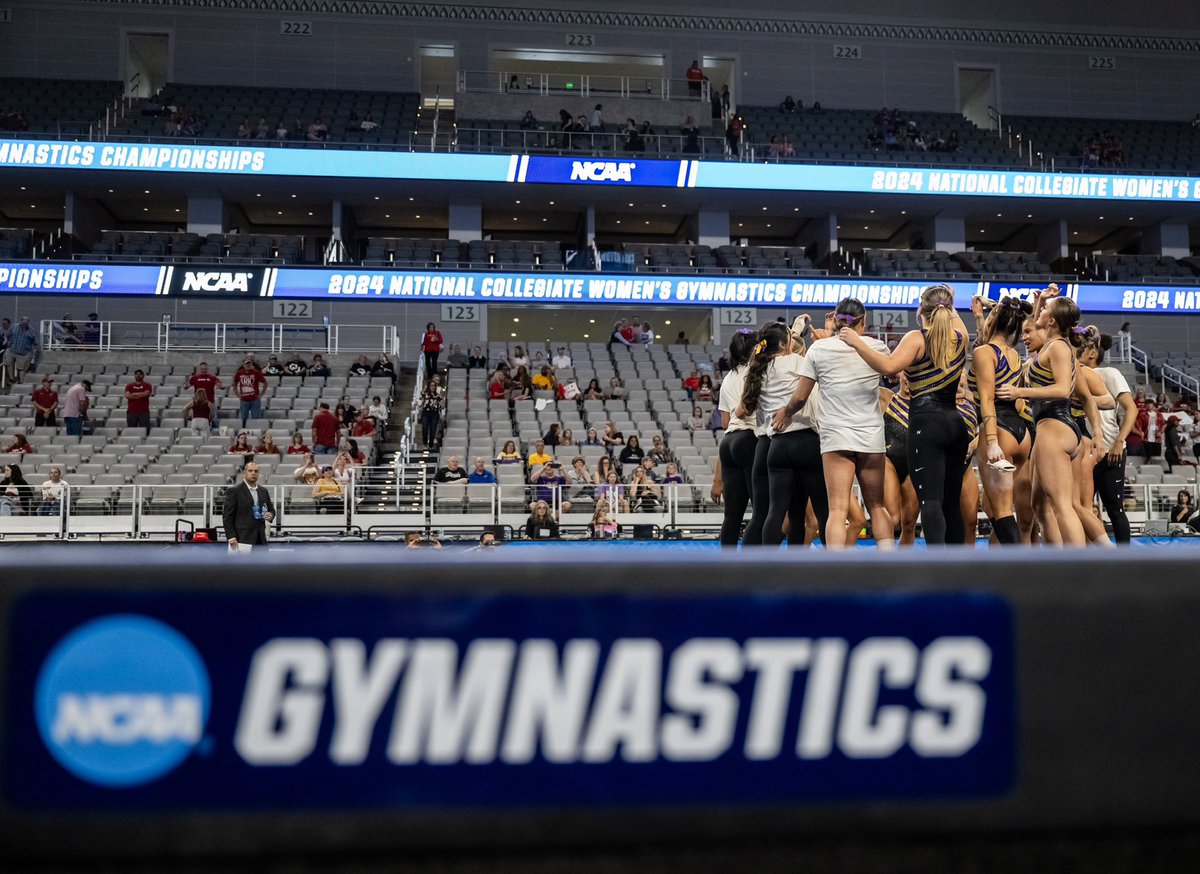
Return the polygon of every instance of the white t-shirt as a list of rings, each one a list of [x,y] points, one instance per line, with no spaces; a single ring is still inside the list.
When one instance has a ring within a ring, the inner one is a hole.
[[[776,432],[772,424],[773,414],[785,406],[791,398],[802,375],[801,368],[803,356],[794,353],[775,357],[767,367],[756,413],[756,433],[760,436],[773,436]],[[816,430],[817,425],[816,410],[817,399],[810,397],[784,432],[808,429]]]
[[[740,404],[743,392],[745,375],[749,365],[742,365],[727,374],[720,388],[718,404],[718,409],[729,414],[729,421],[725,433],[755,429],[754,418],[740,419],[733,415]]]
[[[43,501],[56,502],[61,501],[64,490],[67,486],[67,482],[61,479],[56,483],[52,480],[48,479],[42,483],[41,488]]]
[[[567,355],[556,355],[551,359],[551,363],[554,368],[567,368],[571,366],[572,362],[571,358]]]
[[[816,341],[801,360],[800,374],[816,380],[821,386],[821,402],[818,416],[822,452],[840,451],[874,453],[883,453],[885,445],[883,419],[879,404],[879,374],[868,365],[854,349],[836,337]],[[888,346],[876,338],[864,336],[863,341],[871,348],[885,355],[889,353]]]
[[[1102,437],[1105,448],[1111,445],[1118,435],[1124,418],[1124,412],[1119,400],[1119,395],[1130,393],[1130,389],[1126,379],[1120,371],[1112,367],[1100,367],[1095,370],[1101,377],[1109,393],[1117,403],[1113,410],[1099,410],[1102,427]]]

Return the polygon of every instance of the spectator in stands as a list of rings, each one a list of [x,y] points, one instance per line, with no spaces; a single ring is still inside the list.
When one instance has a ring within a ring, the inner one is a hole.
[[[487,469],[485,459],[481,456],[477,456],[474,460],[474,465],[473,469],[469,474],[467,480],[469,484],[493,484],[497,481],[495,476],[491,471]]]
[[[441,484],[458,483],[465,483],[468,479],[468,473],[465,468],[461,467],[458,455],[451,455],[447,460],[447,465],[437,470],[433,479],[437,483]]]
[[[609,472],[615,472],[616,469],[612,460],[609,456],[605,455],[600,457],[597,464],[597,468],[593,476],[593,481],[597,486],[605,483]]]
[[[658,481],[658,477],[655,471],[655,463],[651,457],[648,455],[642,458],[640,466],[644,471],[646,477],[650,480],[656,482]]]
[[[636,342],[642,345],[649,345],[653,343],[656,337],[651,325],[648,321],[644,321],[636,326],[635,335]]]
[[[79,329],[73,320],[73,316],[69,313],[64,315],[59,324],[61,328],[62,334],[59,338],[60,342],[66,345],[79,345]]]
[[[66,433],[69,436],[81,436],[89,407],[90,403],[89,393],[92,387],[91,380],[83,379],[68,389],[63,413]]]
[[[667,461],[664,475],[661,482],[665,485],[682,484],[684,481],[678,470],[676,463]]]
[[[725,136],[726,140],[726,144],[730,154],[738,154],[740,149],[744,125],[744,121],[740,115],[732,115],[727,123]]]
[[[52,427],[57,427],[57,413],[59,405],[59,394],[54,390],[52,377],[46,376],[42,379],[40,387],[34,390],[31,397],[34,410],[34,424],[36,428],[45,425]]]
[[[322,142],[328,139],[328,127],[319,116],[308,127],[306,136],[309,141],[318,142]]]
[[[235,372],[234,379],[235,388],[239,401],[239,413],[243,429],[249,420],[262,418],[261,394],[268,388],[268,383],[263,373],[257,366],[252,357],[247,356],[244,360],[242,366]]]
[[[236,139],[247,139],[251,137],[252,129],[248,118],[243,118],[237,129],[236,134]]]
[[[317,507],[317,513],[336,513],[344,511],[345,507],[343,490],[341,481],[334,475],[333,466],[325,465],[321,469],[312,489],[312,497]]]
[[[234,442],[227,451],[228,454],[237,454],[245,456],[253,456],[254,452],[254,447],[250,444],[248,432],[242,431],[237,434]]]
[[[786,95],[780,106],[781,112],[788,113],[792,113],[796,112],[797,103],[796,102],[791,95]]]
[[[380,127],[379,123],[374,119],[372,114],[368,112],[361,121],[360,128],[362,132],[372,132]]]
[[[270,128],[265,117],[260,117],[255,128],[255,138],[260,139],[268,139]]]
[[[555,369],[564,368],[568,368],[572,366],[572,360],[565,347],[559,346],[555,354],[551,360],[551,364]]]
[[[630,506],[636,512],[653,512],[657,510],[661,502],[661,491],[656,483],[648,477],[645,468],[639,464],[634,470],[632,474],[628,493]]]
[[[548,463],[552,460],[552,456],[546,452],[546,445],[544,441],[539,439],[535,442],[534,449],[530,454],[527,461],[529,467],[531,471],[536,470]]]
[[[518,452],[514,441],[510,440],[505,442],[502,449],[496,458],[496,464],[502,464],[521,463],[523,459],[520,453]]]
[[[336,451],[340,435],[341,423],[336,416],[332,413],[328,402],[321,402],[312,422],[311,431],[313,450],[317,455],[330,454]]]
[[[589,121],[589,130],[593,132],[604,132],[605,124],[602,113],[602,104],[596,104],[593,109]]]
[[[192,400],[183,408],[183,416],[188,425],[189,429],[207,436],[211,431],[213,414],[212,405],[203,389],[194,389]]]
[[[701,383],[698,370],[693,369],[683,381],[682,386],[687,392],[689,400],[695,400],[695,394],[699,391]]]
[[[629,117],[622,132],[624,139],[624,149],[628,152],[644,152],[646,148],[646,141],[639,128],[635,119]]]
[[[619,377],[613,375],[610,379],[608,388],[606,394],[607,398],[611,400],[618,400],[624,397],[627,392]]]
[[[29,454],[34,452],[34,448],[28,441],[26,435],[20,433],[14,434],[13,441],[3,451],[7,454]]]
[[[438,331],[434,322],[430,322],[426,325],[421,344],[421,350],[424,354],[426,379],[437,372],[438,366],[438,356],[444,348],[444,339],[442,334]]]
[[[307,375],[315,377],[330,377],[331,371],[320,354],[313,355],[313,362],[308,366]]]
[[[367,411],[368,415],[375,421],[377,431],[382,429],[388,420],[389,414],[388,408],[383,402],[380,395],[374,395]]]
[[[564,429],[559,443],[559,447],[572,446],[576,445],[573,435],[573,431],[570,429]]]
[[[30,512],[32,503],[32,490],[25,478],[19,464],[8,464],[3,467],[3,477],[0,481],[0,517],[9,516],[25,515]]]
[[[552,391],[557,383],[552,371],[548,365],[543,365],[540,369],[537,375],[532,378],[532,384],[534,389],[546,391]]]
[[[685,74],[688,85],[689,96],[693,99],[699,99],[702,95],[702,84],[705,79],[705,74],[701,68],[698,60],[693,60],[692,64],[688,69]]]
[[[795,157],[795,148],[791,141],[789,136],[785,134],[783,137],[779,152],[780,157],[785,158],[791,158]]]
[[[545,445],[555,449],[561,444],[561,427],[557,422],[550,425],[542,441]]]
[[[8,330],[3,364],[8,374],[10,382],[18,382],[22,380],[34,354],[40,350],[40,342],[37,331],[32,327],[27,316],[22,316],[17,324]]]
[[[462,350],[460,344],[453,344],[450,355],[447,360],[447,367],[460,369],[469,367],[469,361],[468,357]]]
[[[1185,435],[1180,428],[1180,419],[1173,415],[1167,418],[1166,426],[1163,433],[1164,456],[1168,466],[1168,472],[1172,471],[1174,467],[1179,465],[1192,466],[1193,462],[1184,456],[1187,446]]]
[[[468,358],[468,369],[487,369],[487,360],[481,347],[477,345],[472,348],[470,356]]]
[[[519,124],[519,128],[522,130],[537,130],[538,128],[537,122],[531,110],[526,110],[526,111]]]
[[[1136,420],[1135,429],[1141,433],[1146,458],[1155,458],[1161,454],[1162,446],[1162,436],[1166,427],[1166,421],[1156,402],[1148,401],[1144,410],[1140,412]]]
[[[509,390],[509,380],[506,372],[502,367],[495,372],[492,380],[489,385],[489,398],[492,400],[501,400],[506,398]]]
[[[1126,354],[1132,343],[1131,326],[1131,322],[1125,321],[1121,326],[1116,335],[1118,342],[1118,346],[1121,351],[1122,356],[1122,360],[1125,360]]]
[[[583,394],[584,400],[600,401],[605,400],[605,394],[597,378],[593,377],[589,382]]]
[[[566,109],[560,109],[559,115],[560,119],[560,125],[559,129],[562,134],[562,148],[571,148],[572,144],[572,134],[576,128],[574,119]]]
[[[509,392],[510,406],[512,402],[531,399],[534,386],[528,370],[525,366],[518,366],[516,375],[511,382]]]
[[[701,150],[699,139],[701,130],[698,124],[692,115],[688,115],[680,129],[683,140],[681,152],[685,154],[699,154]]]
[[[299,353],[294,353],[292,357],[284,366],[285,375],[303,378],[306,374],[308,369],[307,365]]]
[[[439,375],[434,373],[424,387],[419,397],[418,406],[421,414],[422,432],[422,441],[426,448],[431,448],[436,445],[440,421],[445,400],[445,392],[441,385]]]
[[[62,479],[62,471],[60,467],[52,466],[49,472],[49,478],[41,484],[41,501],[36,510],[38,516],[55,516],[60,515],[63,495],[68,485],[66,481]]]
[[[687,423],[687,428],[693,432],[707,430],[707,425],[706,418],[702,409],[699,405],[695,405],[691,417]]]
[[[372,366],[371,371],[371,376],[375,378],[386,378],[393,382],[395,381],[396,377],[395,367],[386,353],[381,353]]]
[[[365,454],[361,449],[356,439],[348,439],[346,442],[346,448],[342,451],[353,464],[358,465],[366,464],[367,458]]]
[[[610,459],[617,450],[616,447],[625,447],[625,439],[623,433],[619,431],[613,421],[609,421],[605,423],[604,432],[601,437],[601,443],[605,448]]]
[[[561,462],[551,457],[545,464],[533,470],[529,481],[535,486],[535,496],[537,501],[553,505],[556,497],[560,496],[563,488],[568,484]],[[570,501],[563,499],[560,506],[562,512],[569,512],[571,505]]]
[[[308,485],[314,484],[320,477],[321,469],[316,465],[314,455],[309,452],[305,452],[301,464],[293,470],[293,479],[297,484]]]
[[[351,429],[351,436],[356,438],[361,437],[374,437],[376,432],[375,423],[366,410],[360,410],[357,415],[353,426]]]
[[[133,428],[138,427],[145,428],[148,434],[150,427],[150,398],[153,393],[153,386],[145,380],[145,373],[139,369],[134,372],[134,380],[125,386],[124,396],[126,400],[127,410],[127,427]]]
[[[531,507],[531,513],[525,525],[525,535],[528,540],[542,540],[559,539],[559,526],[550,510],[549,504],[544,500],[534,501]]]
[[[699,385],[695,392],[695,400],[709,402],[713,401],[714,391],[711,375],[705,374],[700,377]]]
[[[622,449],[619,454],[618,460],[622,467],[629,465],[640,465],[641,461],[645,454],[644,450],[640,446],[640,441],[636,435],[631,435]]]
[[[674,454],[665,443],[661,435],[655,434],[652,438],[652,445],[647,456],[656,465],[673,462],[675,458]]]
[[[219,410],[216,401],[216,389],[225,387],[217,376],[209,373],[207,363],[202,361],[197,366],[196,372],[189,377],[187,385],[196,390],[203,390],[211,407],[211,423],[215,427],[219,421]]]
[[[1172,508],[1170,512],[1170,521],[1174,524],[1186,524],[1190,518],[1196,511],[1191,499],[1191,493],[1185,489],[1181,489],[1177,495],[1177,503]]]
[[[277,356],[272,355],[263,369],[263,373],[267,376],[283,376],[286,372],[285,368],[278,360]]]
[[[255,449],[255,455],[275,455],[277,459],[282,458],[283,452],[281,448],[274,442],[272,434],[268,431],[264,431],[261,436],[258,445]]]
[[[303,435],[298,431],[294,433],[287,450],[288,455],[303,455],[311,453],[309,447],[305,444]]]
[[[101,326],[98,314],[94,312],[88,314],[88,320],[84,325],[80,337],[82,344],[90,346],[99,346],[101,338]]]
[[[612,517],[609,503],[605,500],[598,500],[593,513],[592,518],[587,527],[589,535],[592,539],[616,539],[619,535],[619,527]]]
[[[289,137],[289,129],[284,119],[280,117],[275,126],[275,138],[281,142],[286,141]]]
[[[532,361],[521,345],[517,345],[509,362],[511,368],[518,369],[522,367],[528,368],[532,367]]]
[[[596,428],[591,427],[587,430],[584,442],[580,445],[589,446],[604,446],[598,435]]]
[[[370,376],[372,365],[365,355],[360,355],[356,361],[351,366],[349,372],[349,376]]]
[[[618,474],[614,469],[609,469],[602,482],[596,489],[597,501],[603,500],[608,506],[619,508],[620,512],[630,512],[630,505],[626,493],[626,488],[620,481]]]

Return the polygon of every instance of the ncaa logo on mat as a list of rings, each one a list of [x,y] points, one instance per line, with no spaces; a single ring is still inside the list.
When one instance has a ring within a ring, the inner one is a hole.
[[[83,625],[59,642],[43,665],[35,691],[36,718],[41,737],[55,760],[76,777],[99,786],[128,787],[151,782],[179,766],[202,739],[210,703],[210,686],[206,668],[192,644],[171,627],[151,618],[129,614],[108,616]]]

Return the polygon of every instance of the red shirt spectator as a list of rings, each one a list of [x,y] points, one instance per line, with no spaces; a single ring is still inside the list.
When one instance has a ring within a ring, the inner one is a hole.
[[[223,384],[218,377],[208,372],[208,365],[202,361],[198,366],[196,372],[188,379],[188,385],[194,389],[203,390],[210,404],[215,402],[215,392],[217,388],[223,388]]]
[[[423,336],[421,348],[423,352],[440,352],[444,345],[443,335],[437,329],[429,330],[427,329]]]
[[[634,332],[632,326],[627,324],[620,329],[620,334],[628,343],[632,344],[634,341]]]
[[[698,374],[693,371],[690,376],[683,380],[683,388],[692,393],[700,389],[700,378]]]
[[[32,401],[35,406],[35,417],[39,412],[44,417],[51,417],[57,410],[59,402],[59,396],[52,386],[52,382],[48,377],[42,380],[41,386],[32,392]]]
[[[6,453],[34,453],[34,447],[28,443],[27,438],[22,434],[17,434],[14,438],[14,442],[7,447],[4,451]]]
[[[366,413],[360,413],[358,418],[354,425],[351,434],[352,437],[372,437],[375,433],[375,427],[373,421],[364,414]]]
[[[293,435],[292,440],[287,449],[287,454],[291,455],[296,454],[304,455],[310,453],[310,449],[304,442],[301,434],[298,432]]]
[[[125,388],[125,394],[127,402],[127,413],[133,415],[148,414],[150,410],[150,397],[154,391],[152,385],[143,379],[135,379],[135,381],[127,384]]]
[[[259,399],[261,393],[269,386],[262,371],[252,364],[246,362],[235,372],[234,382],[239,401],[253,401]]]
[[[341,423],[329,409],[328,404],[322,404],[312,423],[312,435],[314,452],[321,454],[331,452],[337,447]]]

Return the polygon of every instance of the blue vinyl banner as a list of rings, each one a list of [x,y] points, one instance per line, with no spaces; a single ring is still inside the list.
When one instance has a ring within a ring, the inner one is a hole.
[[[21,809],[125,809],[368,808],[811,802],[988,797],[1007,792],[1017,775],[1014,630],[1008,602],[987,594],[744,595],[740,596],[467,596],[38,591],[22,596],[8,618],[2,791],[8,803]]]
[[[295,147],[143,143],[65,142],[0,138],[0,169],[55,168],[59,169],[342,178],[393,179],[717,189],[1020,198],[1024,199],[1200,203],[1200,178],[1181,176],[1142,176],[1101,173],[1050,173],[1031,170],[972,170],[953,168],[853,166],[652,159],[638,156],[611,159],[567,156],[493,155]]]
[[[914,310],[924,287],[935,280],[874,279],[863,277],[712,276],[653,274],[431,271],[248,267],[236,265],[144,265],[16,262],[0,264],[0,293],[48,293],[90,295],[157,295],[244,298],[271,297],[302,299],[426,301],[471,301],[484,303],[615,304],[786,307],[796,308],[832,306],[845,297],[857,297],[867,306]],[[1068,282],[1062,289],[1086,313],[1200,313],[1200,286],[1138,286]],[[974,294],[996,299],[1006,295],[1035,296],[1042,285],[995,281],[948,282],[960,308],[967,309]]]

